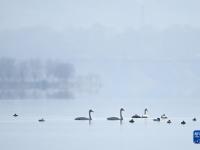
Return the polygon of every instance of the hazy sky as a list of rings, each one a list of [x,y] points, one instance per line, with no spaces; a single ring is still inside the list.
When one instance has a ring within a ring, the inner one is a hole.
[[[27,27],[33,27],[37,26],[48,27],[60,30],[64,29],[69,27],[90,26],[96,23],[121,29],[127,28],[137,28],[141,26],[141,22],[146,22],[143,24],[154,26],[154,27],[165,28],[175,24],[188,25],[196,27],[200,27],[200,23],[199,19],[200,11],[199,7],[200,5],[200,0],[98,0],[42,0],[0,0],[0,29],[15,29]]]
[[[170,98],[186,97],[199,98],[200,82],[199,76],[200,54],[200,22],[199,18],[200,14],[200,0],[194,0],[98,0],[33,0],[0,0],[0,56],[19,58],[46,58],[68,60],[75,64],[78,74],[98,74],[102,81],[103,86],[101,95],[111,98],[129,98],[133,97]]]

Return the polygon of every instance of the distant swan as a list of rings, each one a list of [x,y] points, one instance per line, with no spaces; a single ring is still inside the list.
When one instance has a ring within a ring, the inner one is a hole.
[[[162,119],[167,119],[168,117],[164,114],[162,115],[161,116]]]
[[[168,124],[172,123],[171,120],[168,120],[167,122]]]
[[[91,109],[89,111],[89,118],[85,117],[78,117],[74,119],[76,120],[92,120],[91,113],[91,112],[95,112]]]
[[[181,124],[184,125],[187,123],[184,121],[182,121]]]
[[[124,111],[124,109],[122,107],[120,110],[120,118],[116,117],[110,117],[106,119],[108,120],[123,120],[122,111]]]
[[[197,119],[195,118],[191,119],[194,121],[197,121]]]
[[[132,119],[128,122],[132,123],[136,122]]]
[[[42,118],[37,121],[41,122],[44,122],[45,120]]]
[[[144,113],[145,114],[140,117],[143,118],[148,118],[147,111],[148,113],[148,109],[146,108],[145,107]]]
[[[136,114],[131,117],[133,118],[140,118],[142,117],[137,114]]]
[[[155,121],[160,122],[160,118],[157,118],[155,119],[152,120]]]
[[[19,115],[15,114],[12,116],[16,117]]]

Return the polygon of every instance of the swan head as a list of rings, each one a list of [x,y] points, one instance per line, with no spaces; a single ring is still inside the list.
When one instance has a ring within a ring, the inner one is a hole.
[[[90,113],[93,112],[94,112],[91,108],[89,111]]]
[[[122,107],[120,110],[121,111],[125,111]]]

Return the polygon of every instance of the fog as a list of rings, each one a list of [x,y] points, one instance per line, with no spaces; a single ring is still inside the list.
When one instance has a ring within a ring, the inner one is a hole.
[[[192,141],[193,131],[199,128],[200,111],[199,107],[200,89],[200,19],[199,0],[75,0],[0,0],[0,134],[0,147],[4,150],[18,149],[23,150],[64,149],[77,150],[112,149],[117,150],[134,148],[154,150],[159,149],[166,150],[185,149],[200,149]],[[93,109],[92,120],[87,120],[89,109]],[[135,113],[145,117],[130,120]],[[108,121],[107,117],[118,118],[120,114],[120,119],[116,121]],[[86,121],[74,120],[75,118],[83,116]],[[143,114],[144,108],[148,108],[147,114]],[[124,112],[119,114],[120,108],[124,108]],[[161,118],[164,113],[169,119]],[[152,119],[161,117],[159,122]]]
[[[73,1],[67,0],[59,0],[55,2],[54,0],[42,0],[44,1],[36,0],[17,0],[19,1],[11,0],[1,0],[0,10],[1,18],[1,29],[15,29],[27,27],[33,27],[38,26],[54,28],[54,29],[61,30],[65,29],[67,27],[78,27],[82,26],[87,27],[91,26],[93,24],[99,23],[103,25],[108,26],[114,27],[122,30],[129,27],[132,28],[139,28],[144,25],[148,25],[153,26],[157,28],[166,28],[172,25],[188,25],[194,27],[199,27],[200,23],[198,18],[200,13],[199,6],[200,2],[197,0],[170,0],[166,1],[158,0],[105,0],[98,1],[90,0],[77,0]]]
[[[200,86],[199,73],[198,67],[200,58],[200,54],[199,50],[200,46],[199,42],[200,38],[200,23],[198,17],[200,14],[198,7],[200,3],[198,0],[170,0],[166,1],[154,0],[135,0],[115,1],[111,0],[105,1],[96,1],[88,0],[82,1],[78,0],[74,1],[65,1],[61,0],[57,1],[27,1],[23,0],[17,1],[12,0],[8,1],[0,0],[0,57],[12,58],[22,60],[35,59],[46,60],[50,59],[63,61],[73,64],[76,70],[77,75],[92,75],[97,76],[101,82],[101,86],[96,93],[96,98],[107,99],[198,99]]]

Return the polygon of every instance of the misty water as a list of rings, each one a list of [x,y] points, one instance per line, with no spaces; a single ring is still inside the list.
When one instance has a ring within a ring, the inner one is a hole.
[[[193,131],[199,129],[200,125],[200,117],[199,102],[184,101],[184,104],[178,101],[173,103],[163,99],[158,105],[157,101],[152,101],[148,104],[148,100],[114,100],[92,99],[55,100],[48,100],[44,99],[42,100],[0,100],[0,141],[1,149],[6,150],[12,150],[16,149],[25,150],[44,150],[42,149],[55,150],[68,149],[73,150],[82,149],[86,150],[99,149],[113,149],[117,150],[122,149],[147,149],[151,150],[158,149],[166,150],[185,149],[199,149],[199,146],[193,143]],[[136,113],[141,114],[146,106],[149,110],[149,114],[150,118],[146,119],[135,119],[135,123],[131,124],[129,121],[131,116]],[[122,106],[126,111],[122,114],[125,118],[121,124],[119,121],[107,121],[106,118],[112,116],[119,116],[119,110]],[[88,111],[91,107],[94,111],[92,115],[93,120],[89,123],[88,121],[75,121],[74,118],[80,116],[88,117]],[[160,122],[153,122],[152,118],[160,117],[164,113],[172,120],[172,124],[167,124],[165,119]],[[180,125],[181,120],[186,120],[186,125]],[[39,118],[44,118],[46,122],[38,122]],[[197,118],[197,122],[192,121],[193,116]],[[16,118],[12,116],[15,113],[19,114]]]
[[[170,0],[166,1],[152,0],[103,0],[99,1],[89,0],[78,0],[74,1],[66,0],[29,0],[0,0],[0,150],[106,150],[143,149],[154,150],[199,149],[199,145],[193,143],[193,130],[200,130],[200,91],[200,41],[200,0]],[[135,123],[129,123],[130,117],[136,113],[142,115],[145,108],[148,108],[149,119],[135,119]],[[122,123],[118,121],[107,121],[106,117],[119,116],[119,111],[122,106],[125,110],[123,113],[124,119]],[[83,116],[88,117],[88,109],[93,109],[92,121],[74,121],[75,117]],[[173,123],[167,125],[166,120],[155,122],[151,119],[159,117],[165,113]],[[38,122],[40,118],[45,118],[45,122]],[[186,120],[186,125],[181,125],[182,120]],[[196,122],[192,121],[194,117],[198,118]],[[12,117],[16,113],[19,117]]]

